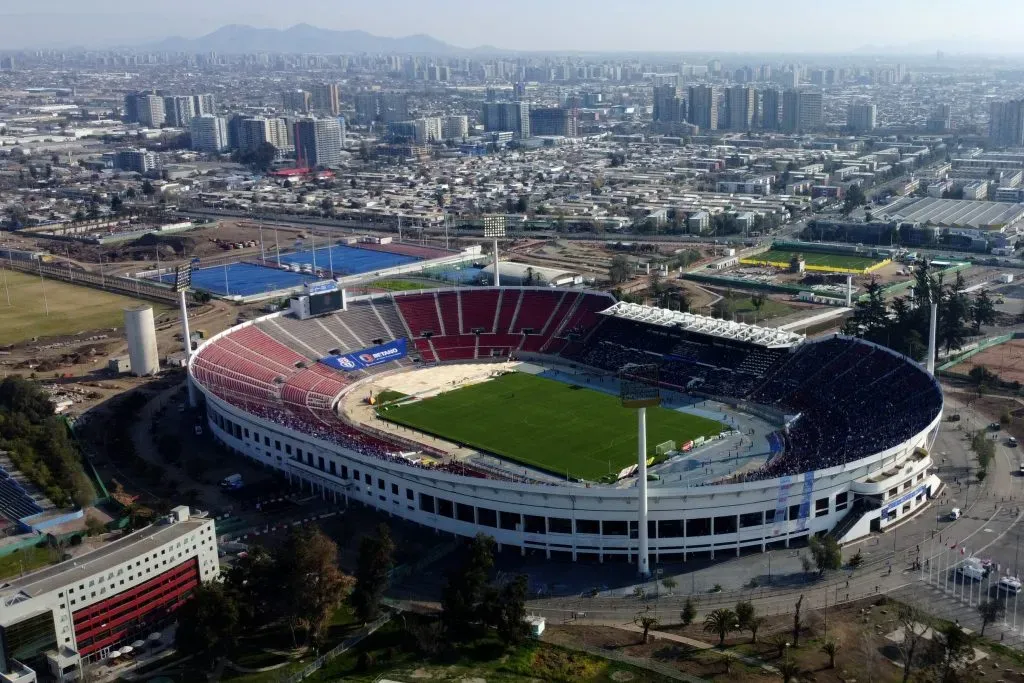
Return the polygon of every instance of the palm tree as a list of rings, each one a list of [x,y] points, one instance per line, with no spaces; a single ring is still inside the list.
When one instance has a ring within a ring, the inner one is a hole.
[[[706,615],[703,629],[705,632],[718,634],[719,638],[719,647],[723,647],[726,636],[732,631],[737,629],[737,616],[731,609],[721,608],[713,611]]]
[[[747,629],[750,630],[752,638],[751,643],[756,645],[757,641],[757,635],[758,631],[765,622],[766,618],[759,616],[755,616],[748,621],[747,625]]]
[[[838,643],[833,639],[827,639],[822,645],[820,649],[821,652],[829,657],[829,669],[835,668],[835,657],[839,648]]]
[[[798,678],[802,672],[802,670],[797,662],[791,657],[788,656],[776,665],[778,669],[783,682],[784,683],[788,683],[793,680]]]

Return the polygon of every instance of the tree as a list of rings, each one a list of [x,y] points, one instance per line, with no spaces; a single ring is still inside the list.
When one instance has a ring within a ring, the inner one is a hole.
[[[820,648],[821,652],[829,657],[829,664],[828,668],[833,669],[835,668],[835,658],[839,648],[837,641],[831,638],[824,641]]]
[[[736,605],[734,609],[737,619],[737,626],[739,630],[746,630],[749,626],[751,620],[756,617],[756,609],[750,601],[740,600]]]
[[[908,683],[915,663],[915,658],[918,654],[920,645],[924,642],[924,636],[928,629],[921,612],[911,605],[901,604],[896,613],[897,622],[903,632],[903,638],[898,645],[903,665],[903,672],[902,683]]]
[[[388,576],[393,566],[395,545],[390,535],[389,526],[380,523],[375,536],[365,536],[361,539],[355,574],[355,584],[350,599],[357,617],[365,624],[377,618],[381,599],[388,580]]]
[[[733,611],[726,608],[719,608],[706,615],[704,622],[703,631],[710,633],[716,633],[719,637],[719,647],[723,647],[726,636],[731,632],[737,628],[737,619],[736,615]]]
[[[649,288],[656,298],[663,292],[664,286],[660,270],[654,269],[649,277]]]
[[[826,570],[836,570],[841,568],[842,562],[841,549],[836,539],[831,536],[827,535],[822,538],[811,536],[808,543],[809,549],[820,574],[818,575],[823,575]]]
[[[668,591],[669,595],[672,595],[673,590],[678,586],[677,581],[672,577],[668,577],[663,579],[661,583]]]
[[[493,566],[494,538],[479,533],[470,543],[466,557],[462,565],[449,574],[447,584],[443,590],[441,599],[442,621],[449,638],[456,640],[467,639],[474,634],[475,625],[483,620],[483,612],[485,592],[489,572]]]
[[[198,587],[192,598],[179,608],[175,615],[178,623],[175,635],[175,646],[182,654],[191,655],[210,669],[218,657],[227,654],[235,644],[239,629],[239,614],[236,601],[224,584],[212,581]]]
[[[113,213],[120,213],[123,207],[123,200],[119,196],[113,195],[110,202],[110,208]]]
[[[500,588],[489,590],[490,596],[487,600],[488,623],[495,628],[501,641],[508,646],[514,646],[519,644],[526,638],[528,630],[526,623],[526,600],[528,584],[526,575],[519,574]]]
[[[795,604],[793,619],[793,647],[799,647],[799,638],[802,625],[801,620],[801,612],[802,602],[804,598],[803,594],[801,594],[798,600]]]
[[[659,625],[659,621],[657,617],[650,613],[648,606],[648,611],[639,613],[634,618],[634,624],[642,629],[642,643],[646,645],[649,641],[649,633],[650,629],[655,628]]]
[[[756,318],[760,318],[760,313],[767,300],[766,294],[761,293],[756,293],[751,296],[751,303],[756,312]]]
[[[863,190],[859,185],[851,185],[847,191],[843,203],[841,211],[844,216],[849,215],[855,209],[867,203],[867,199]]]
[[[747,623],[747,628],[751,633],[751,643],[756,644],[758,631],[759,631],[766,621],[766,617],[754,616]]]
[[[803,671],[798,662],[790,656],[786,656],[783,660],[778,663],[777,667],[781,676],[783,683],[788,683],[799,678]]]
[[[156,192],[155,188],[152,183],[149,179],[145,179],[142,184],[141,190],[144,195],[148,197],[152,197]]]
[[[684,626],[688,626],[692,624],[697,615],[697,611],[695,606],[690,598],[687,598],[684,604],[681,614],[681,621]]]
[[[943,683],[953,681],[952,675],[972,659],[974,654],[974,638],[969,634],[963,631],[958,624],[945,624],[935,635],[932,640],[933,653],[938,675],[937,680]]]
[[[277,581],[275,559],[262,545],[251,545],[243,558],[239,557],[231,566],[225,577],[225,584],[236,598],[241,622],[259,628],[278,618]]]
[[[277,558],[277,574],[281,582],[278,593],[282,606],[281,611],[292,633],[294,642],[296,629],[304,629],[308,641],[317,646],[322,642],[334,611],[347,594],[352,584],[351,578],[343,574],[337,565],[338,549],[336,543],[315,527],[294,527]]]
[[[625,255],[619,254],[612,258],[609,268],[609,277],[613,285],[621,284],[629,280],[632,274],[632,268],[629,260]]]
[[[975,299],[971,308],[971,316],[975,333],[979,333],[982,325],[991,325],[995,323],[995,308],[993,303],[986,290],[982,289]]]
[[[982,627],[980,631],[980,636],[984,636],[985,630],[987,626],[1002,617],[1005,610],[1004,605],[997,600],[986,600],[977,606],[978,613],[982,621]]]
[[[87,515],[85,521],[87,536],[97,536],[104,533],[106,530],[106,525],[97,517],[93,515]]]
[[[134,187],[129,187],[126,191],[126,197],[129,199],[135,199],[137,196],[137,192]]]

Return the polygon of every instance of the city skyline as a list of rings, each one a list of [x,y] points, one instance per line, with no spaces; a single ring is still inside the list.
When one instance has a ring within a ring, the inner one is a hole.
[[[464,0],[446,0],[443,9],[431,8],[405,0],[387,0],[369,5],[340,5],[322,0],[295,0],[285,14],[270,0],[224,0],[213,5],[197,0],[183,0],[175,5],[176,12],[140,12],[123,0],[96,0],[85,14],[71,0],[52,0],[47,7],[29,12],[0,10],[0,44],[9,49],[60,47],[144,47],[170,37],[196,38],[229,24],[282,29],[304,22],[330,30],[360,30],[385,38],[426,34],[461,49],[491,46],[510,51],[572,52],[726,52],[909,54],[929,54],[941,49],[949,53],[1020,54],[1013,30],[1024,21],[1024,6],[1003,7],[1000,22],[991,22],[985,15],[960,12],[950,0],[889,2],[865,0],[852,13],[848,4],[830,1],[816,4],[811,18],[794,11],[765,13],[761,4],[746,0],[717,4],[647,0],[627,4],[584,2],[580,0],[523,0],[515,14]],[[952,37],[947,17],[958,15],[956,35]]]

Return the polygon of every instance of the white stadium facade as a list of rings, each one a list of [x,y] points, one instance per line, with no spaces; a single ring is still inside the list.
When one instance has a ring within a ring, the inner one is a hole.
[[[432,529],[468,537],[483,531],[503,546],[550,557],[586,561],[637,560],[643,516],[637,477],[610,484],[556,479],[542,472],[524,476],[521,464],[504,468],[491,456],[451,461],[417,440],[345,420],[336,407],[346,395],[384,377],[458,363],[505,363],[510,357],[611,376],[634,360],[660,365],[658,380],[665,390],[708,399],[771,425],[769,453],[761,462],[701,480],[673,484],[670,477],[649,482],[646,519],[651,561],[658,563],[784,547],[828,531],[844,542],[888,527],[917,512],[940,487],[929,452],[941,420],[943,401],[937,381],[918,363],[865,341],[836,336],[811,341],[786,332],[617,302],[606,294],[572,288],[459,288],[344,298],[341,310],[310,318],[308,304],[239,325],[206,341],[190,358],[189,373],[196,395],[203,394],[211,433],[226,447],[331,500],[360,503]],[[434,455],[428,467],[416,455]]]

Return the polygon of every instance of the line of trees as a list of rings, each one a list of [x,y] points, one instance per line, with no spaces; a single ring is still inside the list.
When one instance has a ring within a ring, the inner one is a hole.
[[[951,351],[962,347],[968,335],[979,333],[981,326],[993,324],[995,320],[995,307],[989,295],[983,290],[972,300],[967,293],[962,275],[958,271],[952,284],[946,284],[942,273],[934,271],[925,259],[915,264],[914,283],[909,294],[886,302],[881,286],[873,278],[866,288],[866,297],[856,303],[852,317],[848,319],[844,327],[844,332],[888,347],[915,359],[921,360],[926,355],[931,303],[938,303],[937,345]]]
[[[293,527],[284,544],[273,551],[255,545],[227,571],[223,581],[211,581],[198,588],[194,598],[180,608],[175,639],[177,648],[184,654],[193,656],[205,666],[212,668],[218,657],[230,655],[243,635],[274,627],[288,629],[294,648],[302,644],[317,648],[324,642],[332,617],[353,586],[353,579],[342,572],[337,564],[338,548],[332,540],[315,527]]]
[[[48,395],[35,383],[17,376],[7,376],[0,384],[0,451],[6,451],[16,467],[43,491],[54,504],[60,507],[72,505],[83,507],[91,503],[94,497],[92,485],[84,471],[79,452],[62,420],[54,412],[54,407]]]

